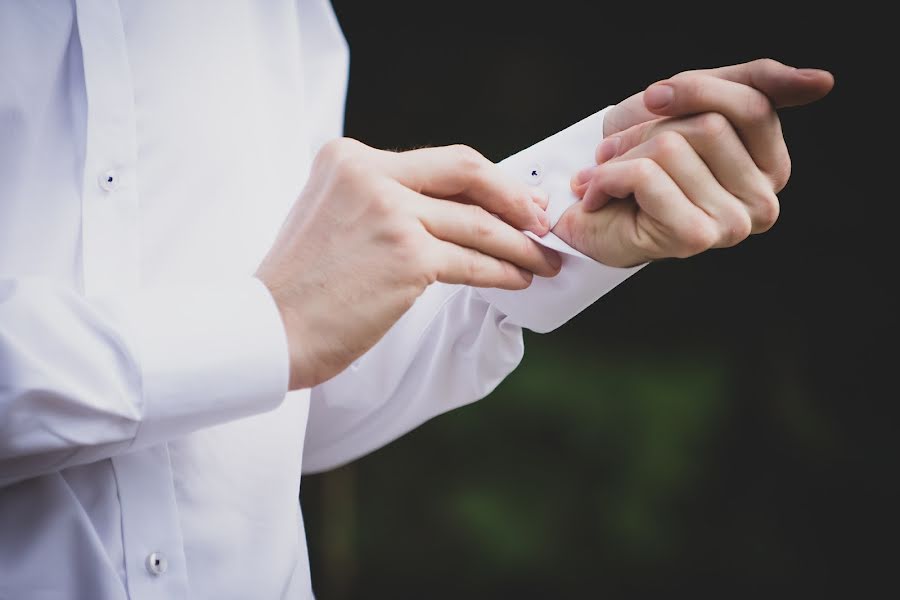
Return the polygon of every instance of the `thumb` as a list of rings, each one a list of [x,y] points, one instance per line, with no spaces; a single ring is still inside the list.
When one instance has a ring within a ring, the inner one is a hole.
[[[606,137],[626,130],[638,124],[661,118],[647,109],[643,100],[643,91],[635,94],[609,109],[604,118],[603,129],[603,136]]]

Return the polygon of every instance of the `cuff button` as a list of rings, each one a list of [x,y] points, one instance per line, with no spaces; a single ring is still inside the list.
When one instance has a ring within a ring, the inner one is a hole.
[[[154,576],[160,576],[166,572],[168,565],[168,561],[164,554],[160,552],[153,552],[146,558],[146,568],[149,573]]]

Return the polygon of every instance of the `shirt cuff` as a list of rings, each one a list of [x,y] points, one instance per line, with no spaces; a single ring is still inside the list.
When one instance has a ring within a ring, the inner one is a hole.
[[[135,299],[135,322],[142,381],[142,422],[134,441],[134,446],[146,446],[172,439],[198,429],[274,409],[281,403],[288,390],[289,364],[287,340],[280,314],[267,288],[256,278],[247,279],[211,287],[174,289],[145,292]]]
[[[529,232],[525,233],[543,245],[559,252],[563,259],[560,273],[551,279],[535,276],[529,288],[519,291],[492,289],[479,289],[478,293],[505,314],[517,325],[542,333],[555,329],[576,315],[645,265],[626,268],[611,267],[598,262],[571,247],[553,233],[539,237]],[[549,195],[548,214],[551,228],[556,225],[564,212],[579,200],[571,190],[570,179],[577,171],[595,164],[595,149],[603,138],[603,123],[608,107],[550,137],[500,162],[501,168],[523,181],[543,188]]]

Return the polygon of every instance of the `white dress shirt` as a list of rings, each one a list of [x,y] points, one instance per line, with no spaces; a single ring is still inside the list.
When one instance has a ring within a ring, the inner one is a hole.
[[[522,326],[544,332],[560,325],[635,271],[611,268],[589,260],[549,234],[540,241],[565,253],[562,273],[518,293],[434,284],[372,351],[337,377],[311,390],[287,393],[288,363],[285,333],[271,297],[253,273],[302,187],[317,147],[341,134],[349,52],[327,0],[250,2],[101,0],[4,0],[0,2],[0,599],[306,598],[312,596],[299,495],[301,473],[328,469],[368,453],[440,413],[484,397],[517,365],[523,353]],[[550,192],[552,223],[574,200],[567,183],[571,174],[590,163],[602,133],[602,112],[502,162],[505,169]]]

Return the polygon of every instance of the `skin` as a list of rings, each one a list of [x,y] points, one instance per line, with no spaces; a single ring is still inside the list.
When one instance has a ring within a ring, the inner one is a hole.
[[[546,195],[508,178],[494,165],[469,147],[456,146],[397,153],[376,150],[353,140],[343,139],[326,144],[313,163],[310,178],[256,276],[269,288],[284,320],[290,354],[290,388],[312,387],[336,375],[375,344],[432,282],[512,289],[527,288],[534,274],[550,278],[560,269],[560,257],[530,240],[520,230],[547,234]],[[808,104],[829,93],[834,79],[827,71],[794,68],[766,59],[734,66],[681,73],[627,99],[606,113],[604,139],[596,151],[596,165],[573,176],[572,189],[581,200],[567,210],[552,231],[567,243],[596,260],[612,266],[630,266],[661,258],[690,256],[713,248],[731,246],[772,226],[780,213],[777,195],[790,176],[790,162],[776,108]]]
[[[734,246],[753,234],[767,231],[776,222],[780,209],[777,195],[789,180],[791,164],[776,108],[805,105],[827,95],[835,81],[828,71],[794,68],[768,59],[715,69],[684,72],[657,83],[612,108],[604,121],[604,140],[596,149],[596,166],[575,174],[571,188],[582,201],[572,206],[552,230],[563,240],[592,258],[612,266],[631,266],[661,258],[688,257],[713,248]]]
[[[534,274],[550,277],[559,272],[560,256],[529,239],[520,229],[543,235],[549,231],[546,194],[507,177],[498,167],[467,146],[455,146],[396,153],[373,149],[355,140],[341,139],[329,142],[316,157],[308,181],[287,218],[273,246],[255,274],[268,287],[280,311],[287,332],[290,360],[290,390],[311,387],[336,375],[376,343],[430,284],[437,282],[517,290],[528,287]]]

